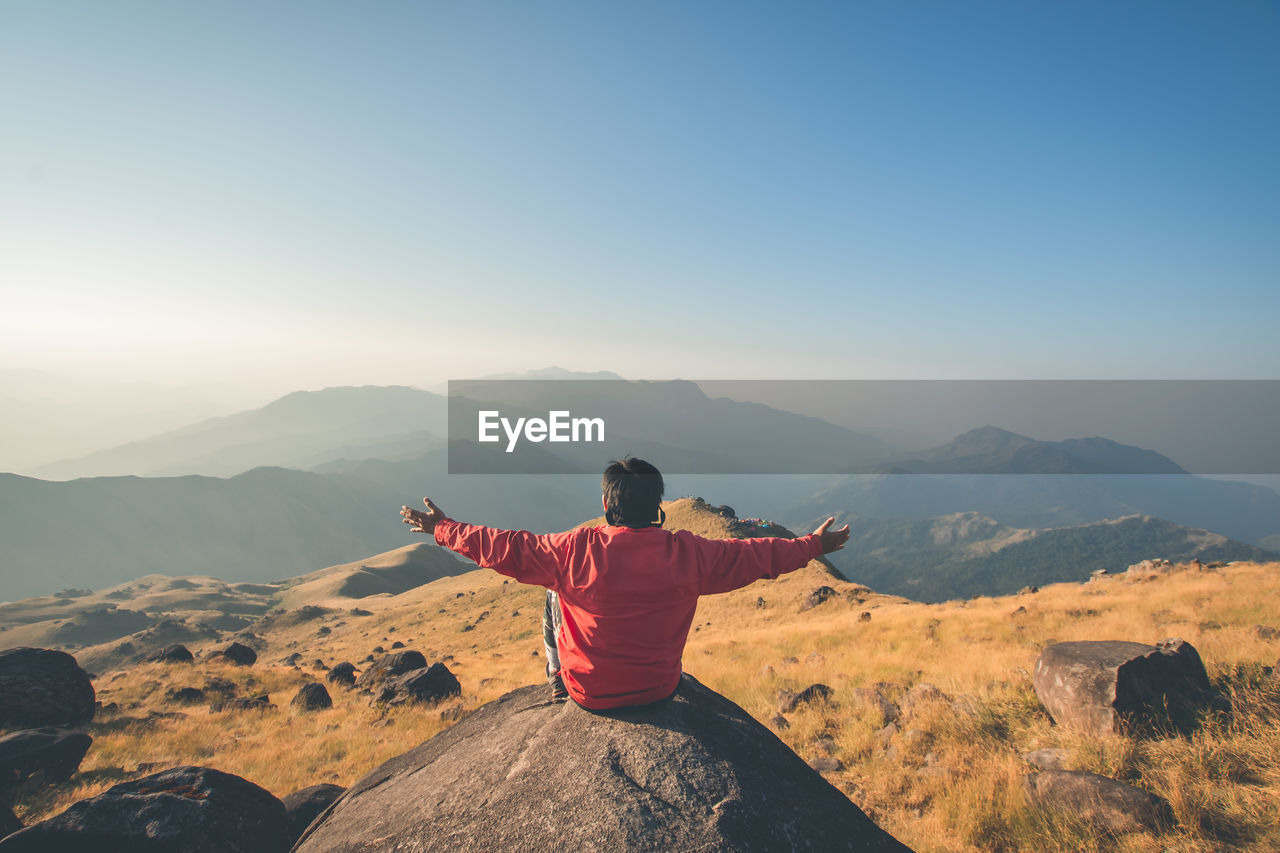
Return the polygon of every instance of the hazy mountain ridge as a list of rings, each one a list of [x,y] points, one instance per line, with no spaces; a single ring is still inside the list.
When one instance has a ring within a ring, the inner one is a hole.
[[[988,425],[963,433],[948,443],[921,453],[917,456],[879,463],[850,473],[935,474],[1141,474],[1188,474],[1171,459],[1154,451],[1130,446],[1099,437],[1053,441],[1040,441]]]

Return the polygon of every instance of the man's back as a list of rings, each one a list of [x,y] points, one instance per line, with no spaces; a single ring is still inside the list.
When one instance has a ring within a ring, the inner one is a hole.
[[[541,536],[464,524],[446,519],[435,525],[436,542],[521,582],[542,585],[559,593],[564,620],[558,637],[562,677],[571,697],[586,708],[601,709],[652,702],[670,696],[680,681],[682,651],[695,613],[698,595],[728,591],[802,567],[823,552],[820,537],[708,540],[684,531],[673,532],[657,527],[600,526]]]

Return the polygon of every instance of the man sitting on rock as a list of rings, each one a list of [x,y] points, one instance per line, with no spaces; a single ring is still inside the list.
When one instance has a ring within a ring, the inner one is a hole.
[[[561,617],[555,632],[555,649],[549,647],[548,676],[559,675],[570,698],[587,709],[600,710],[652,703],[670,697],[680,684],[682,655],[700,595],[725,592],[801,568],[815,557],[841,549],[849,538],[849,526],[829,531],[835,518],[827,518],[812,535],[799,538],[705,539],[685,530],[669,531],[661,526],[665,516],[660,505],[664,487],[660,471],[643,460],[630,458],[611,463],[604,471],[601,496],[607,524],[544,535],[466,524],[449,519],[429,498],[423,498],[427,512],[403,507],[401,515],[414,532],[433,533],[437,543],[519,582],[543,586],[559,598],[548,612]]]

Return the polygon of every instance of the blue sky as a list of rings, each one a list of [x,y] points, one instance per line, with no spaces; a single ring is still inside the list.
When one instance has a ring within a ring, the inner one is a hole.
[[[1280,352],[1280,7],[1273,3],[252,3],[0,2],[0,364],[117,379],[238,383],[264,392],[349,383],[413,383],[556,364],[641,378],[1276,378]]]

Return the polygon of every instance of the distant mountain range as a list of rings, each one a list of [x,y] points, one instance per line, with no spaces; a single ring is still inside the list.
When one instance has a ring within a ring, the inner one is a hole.
[[[431,494],[454,516],[498,526],[547,531],[569,528],[599,504],[599,471],[614,452],[646,456],[660,466],[713,461],[727,471],[753,470],[750,463],[819,464],[877,473],[782,476],[717,474],[668,476],[668,496],[689,492],[801,530],[830,513],[857,520],[869,546],[847,549],[834,561],[852,577],[880,578],[880,588],[908,595],[972,594],[1027,575],[1013,542],[990,551],[982,564],[952,544],[927,557],[906,539],[892,545],[894,525],[935,524],[938,517],[975,512],[1035,543],[1037,567],[1065,567],[1051,552],[1051,543],[1105,542],[1114,559],[1129,559],[1128,544],[1165,549],[1133,557],[1175,556],[1204,529],[1236,541],[1217,544],[1238,549],[1280,546],[1280,493],[1262,486],[1190,476],[1166,456],[1100,438],[1044,442],[989,426],[972,430],[937,448],[894,457],[882,442],[820,420],[755,404],[710,397],[690,382],[659,382],[622,397],[593,377],[563,385],[567,404],[623,422],[637,434],[585,461],[535,445],[533,452],[549,455],[567,475],[451,475],[445,432],[447,398],[413,388],[337,388],[289,395],[262,408],[214,419],[50,468],[142,472],[163,476],[115,476],[56,482],[0,474],[0,601],[70,587],[105,587],[147,574],[213,574],[231,581],[264,581],[348,562],[411,540],[396,515],[400,505]],[[892,585],[909,554],[932,572],[911,590]],[[540,400],[519,398],[521,383],[507,383],[501,404],[514,412],[535,410]],[[1134,515],[1150,517],[1141,524],[1108,528],[1092,523]],[[1079,530],[1055,540],[1049,527]]]

